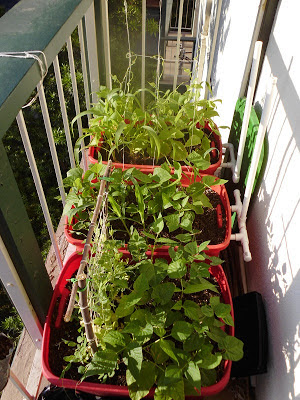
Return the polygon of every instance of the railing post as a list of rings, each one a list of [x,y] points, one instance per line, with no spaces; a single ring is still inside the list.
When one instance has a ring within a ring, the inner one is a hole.
[[[44,324],[52,294],[52,286],[48,275],[31,225],[16,182],[5,150],[2,141],[0,141],[0,157],[1,161],[0,178],[0,227],[1,247],[0,256],[1,262],[0,277],[11,297],[13,302],[21,316],[29,333],[36,344],[41,338],[40,328]],[[15,277],[12,283],[10,277]]]
[[[102,85],[105,84],[109,87],[110,86],[111,78],[108,76],[110,68],[110,60],[107,58],[110,57],[110,52],[108,52],[106,48],[109,44],[107,41],[109,38],[107,38],[107,29],[109,32],[109,26],[103,26],[103,19],[108,16],[106,12],[108,7],[107,0],[94,0],[95,16],[96,37],[97,45],[98,60],[100,81]]]

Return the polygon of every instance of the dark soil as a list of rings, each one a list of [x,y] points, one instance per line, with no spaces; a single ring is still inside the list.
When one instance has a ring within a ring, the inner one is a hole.
[[[5,359],[13,345],[13,342],[7,337],[3,335],[0,335],[0,360],[1,360]]]
[[[63,369],[69,364],[62,358],[74,354],[74,347],[70,347],[61,340],[76,342],[78,335],[78,330],[80,327],[79,320],[74,320],[71,322],[67,323],[62,320],[59,328],[55,328],[55,323],[57,316],[58,307],[60,298],[58,299],[52,316],[49,352],[49,365],[53,374],[57,376],[61,376]],[[183,301],[186,300],[192,300],[201,306],[209,303],[211,297],[219,295],[209,290],[206,290],[199,293],[184,295]],[[105,383],[120,386],[126,386],[126,367],[124,363],[120,361],[119,364],[119,372],[115,374],[112,378],[108,378]],[[81,364],[72,363],[71,368],[64,373],[64,378],[71,379],[76,381],[80,380],[82,376],[78,372],[78,368]],[[217,369],[217,382],[221,379],[224,369],[224,363],[223,361]],[[85,382],[100,383],[97,376],[87,377]],[[216,278],[212,277],[207,279],[212,283],[216,285],[220,292]],[[177,301],[176,297],[179,293],[174,293],[172,300]],[[172,280],[172,281],[176,284],[176,280]],[[178,279],[178,284],[180,287],[180,283]],[[158,337],[154,337],[155,341]]]
[[[226,235],[226,213],[220,197],[213,189],[206,188],[205,193],[213,207],[213,208],[204,207],[204,213],[202,214],[196,215],[192,228],[198,232],[195,236],[198,243],[201,243],[210,239],[210,245],[216,245],[224,242]],[[111,225],[114,230],[114,238],[128,243],[129,237],[120,219],[111,221]],[[160,236],[176,240],[175,237],[179,234],[188,233],[185,229],[180,228],[170,233],[169,232],[167,227],[165,227]],[[222,226],[220,229],[218,225],[216,208],[218,204],[220,204],[222,213]],[[141,224],[129,221],[138,231],[142,231]],[[153,221],[153,216],[148,216],[145,222],[146,226],[149,226]],[[128,222],[128,229],[130,226]]]

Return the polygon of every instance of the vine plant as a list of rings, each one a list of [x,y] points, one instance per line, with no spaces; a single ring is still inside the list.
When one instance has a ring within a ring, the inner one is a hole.
[[[186,395],[199,395],[202,387],[214,384],[218,378],[217,371],[222,368],[224,360],[239,360],[243,355],[243,344],[236,338],[227,334],[227,326],[233,325],[230,305],[224,303],[217,285],[210,278],[209,265],[204,262],[205,257],[201,252],[206,245],[180,245],[176,252],[172,246],[169,251],[169,261],[165,259],[147,259],[145,255],[135,260],[124,258],[118,250],[120,244],[114,241],[108,240],[104,243],[104,251],[96,255],[90,265],[90,307],[96,316],[93,323],[98,342],[98,350],[94,355],[90,354],[82,334],[72,345],[76,347],[73,355],[65,357],[67,370],[72,363],[76,363],[83,380],[96,374],[102,382],[110,383],[115,375],[126,368],[126,379],[130,396],[134,400],[138,400],[147,395],[151,388],[155,388],[154,399],[183,400]]]

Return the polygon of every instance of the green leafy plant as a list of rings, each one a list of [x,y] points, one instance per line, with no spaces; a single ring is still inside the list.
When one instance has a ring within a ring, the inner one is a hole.
[[[193,163],[197,168],[204,169],[208,168],[210,164],[210,154],[214,149],[210,144],[215,135],[219,135],[219,131],[212,119],[217,116],[216,105],[219,100],[209,100],[201,99],[201,84],[192,83],[182,95],[178,90],[163,92],[157,91],[155,87],[153,91],[145,90],[152,95],[153,100],[149,102],[146,108],[142,109],[139,99],[141,90],[131,93],[122,89],[122,85],[112,90],[102,86],[98,94],[99,102],[95,104],[93,109],[83,112],[73,120],[73,125],[78,117],[88,114],[92,114],[89,124],[89,128],[85,130],[85,136],[79,139],[76,146],[77,153],[84,137],[92,137],[90,146],[96,147],[99,159],[112,157],[113,161],[142,164],[152,159],[161,164],[166,159],[184,162],[188,164]]]
[[[187,243],[199,241],[199,237],[205,236],[206,232],[197,229],[197,222],[207,208],[213,208],[205,191],[212,186],[227,182],[212,176],[203,176],[201,180],[197,180],[184,184],[181,165],[175,161],[173,174],[171,173],[170,166],[166,163],[154,169],[153,173],[146,174],[134,168],[124,171],[115,168],[111,176],[113,180],[109,188],[108,201],[110,206],[108,219],[114,232],[115,237],[128,243],[129,248],[132,252],[135,245],[138,249],[144,240],[144,247],[151,245],[154,252],[155,246],[170,245],[178,245],[182,242]],[[205,240],[211,240],[207,236]]]
[[[184,399],[185,395],[200,395],[201,387],[213,385],[218,379],[217,370],[221,371],[225,360],[239,360],[243,355],[243,343],[228,333],[227,326],[233,326],[230,305],[224,303],[217,283],[211,276],[208,264],[203,261],[202,245],[191,248],[185,245],[180,245],[177,251],[170,247],[168,259],[157,258],[152,260],[146,258],[138,262],[133,262],[123,257],[118,251],[119,244],[107,239],[101,252],[94,255],[90,261],[90,307],[95,317],[93,322],[98,342],[98,351],[93,355],[89,354],[83,337],[71,344],[75,349],[74,355],[66,357],[67,369],[75,363],[83,380],[91,376],[97,375],[102,383],[110,383],[112,378],[126,370],[126,380],[130,396],[133,400],[138,400],[146,396],[151,388],[155,388],[154,399]],[[88,362],[83,354],[82,347],[89,356]]]

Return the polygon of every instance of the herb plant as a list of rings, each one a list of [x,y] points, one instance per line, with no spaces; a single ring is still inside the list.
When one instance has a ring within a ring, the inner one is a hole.
[[[123,162],[128,153],[131,157],[131,162],[143,164],[146,158],[157,160],[161,158],[160,163],[166,158],[175,161],[183,161],[187,163],[194,163],[199,169],[206,169],[210,164],[211,141],[214,134],[219,135],[219,131],[212,118],[219,115],[216,110],[216,103],[221,100],[209,100],[201,99],[200,92],[203,85],[192,83],[182,95],[178,90],[164,92],[147,90],[153,97],[145,109],[142,109],[139,99],[141,89],[133,93],[126,92],[121,87],[110,90],[102,85],[98,94],[99,101],[92,110],[81,113],[77,118],[85,114],[94,114],[90,121],[90,127],[85,130],[86,135],[80,138],[76,148],[79,149],[79,143],[87,136],[93,137],[89,146],[98,147],[101,142],[101,156],[99,151],[99,157],[111,158],[115,161]]]

